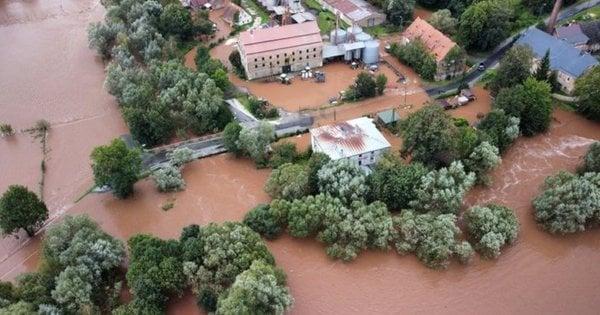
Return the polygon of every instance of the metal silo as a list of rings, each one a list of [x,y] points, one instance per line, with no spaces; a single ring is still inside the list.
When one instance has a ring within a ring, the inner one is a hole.
[[[347,33],[345,30],[339,29],[335,30],[335,29],[330,32],[330,42],[334,45],[345,43],[347,40]]]
[[[348,28],[347,29],[347,33],[349,40],[356,40],[355,37],[359,34],[364,32],[360,26],[352,26]]]
[[[357,41],[364,42],[372,39],[372,38],[369,34],[362,32],[355,35],[355,41]]]
[[[380,45],[379,41],[375,40],[370,40],[365,42],[365,47],[363,53],[362,59],[365,64],[374,64],[379,62],[379,45]]]

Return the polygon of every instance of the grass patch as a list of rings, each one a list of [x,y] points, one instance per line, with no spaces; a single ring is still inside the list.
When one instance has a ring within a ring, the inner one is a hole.
[[[328,34],[335,28],[335,24],[336,19],[335,15],[331,12],[325,9],[315,0],[304,0],[304,5],[308,8],[317,11],[317,23],[320,29],[322,34]],[[345,29],[349,25],[341,19],[339,19],[340,27]]]
[[[244,0],[242,1],[243,7],[250,9],[255,12],[255,15],[258,15],[261,19],[261,23],[264,23],[263,24],[268,22],[270,18],[268,12],[265,11],[258,3],[253,0]]]
[[[575,103],[571,103],[565,102],[559,100],[553,99],[554,103],[554,107],[557,108],[570,112],[576,112]]]
[[[435,99],[440,100],[438,99],[443,99],[449,97],[454,96],[459,94],[459,90],[457,89],[453,89],[441,94],[440,94],[436,96],[435,95]]]
[[[390,35],[394,33],[400,32],[401,28],[401,27],[395,25],[389,24],[381,24],[379,25],[363,28],[364,31],[375,38],[379,38],[384,37]]]
[[[567,23],[576,21],[580,22],[587,21],[591,21],[600,19],[600,5],[598,5],[593,7],[579,13],[567,20],[565,20],[559,25],[567,24]]]

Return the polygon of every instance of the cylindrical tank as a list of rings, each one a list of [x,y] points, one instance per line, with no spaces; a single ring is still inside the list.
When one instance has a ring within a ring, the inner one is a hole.
[[[330,42],[334,45],[345,43],[347,40],[347,33],[346,31],[342,29],[339,29],[335,30],[335,29],[330,32]]]
[[[353,60],[352,59],[352,51],[346,51],[344,56],[344,60],[347,61]]]
[[[365,46],[362,58],[364,64],[373,64],[378,62],[379,60],[379,45],[380,45],[379,41],[375,40],[372,40],[365,42]]]
[[[361,27],[359,26],[352,26],[348,28],[347,27],[347,32],[348,40],[351,40],[356,41],[356,36],[361,33],[363,33],[363,31]]]
[[[361,57],[361,50],[363,49],[355,49],[354,52],[354,59],[360,59]]]
[[[368,34],[363,32],[355,35],[355,41],[360,42],[364,42],[372,39],[372,37]]]

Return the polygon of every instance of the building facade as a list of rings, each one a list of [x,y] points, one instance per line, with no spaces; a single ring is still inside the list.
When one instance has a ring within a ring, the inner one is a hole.
[[[314,128],[310,130],[311,138],[311,145],[313,152],[320,152],[326,154],[333,160],[345,159],[353,162],[366,169],[376,163],[384,153],[390,150],[390,144],[376,127],[372,119],[365,117],[359,118],[335,124]]]
[[[386,15],[369,3],[363,0],[317,0],[322,7],[334,13],[339,13],[339,17],[345,22],[350,25],[357,25],[362,27],[366,27],[378,25],[384,23],[386,19]]]
[[[241,33],[239,38],[238,47],[243,65],[248,79],[253,79],[271,76],[279,74],[299,71],[307,67],[322,67],[323,44],[317,22],[308,22],[299,24],[292,24],[270,28],[250,30]]]

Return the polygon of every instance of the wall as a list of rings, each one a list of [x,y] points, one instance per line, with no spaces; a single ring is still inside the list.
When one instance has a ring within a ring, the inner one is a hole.
[[[282,73],[282,67],[289,64],[293,73],[301,70],[308,66],[313,68],[322,66],[322,43],[318,43],[304,46],[286,49],[276,50],[258,54],[254,54],[247,56],[240,50],[242,56],[242,60],[248,79],[253,79],[275,75]]]

